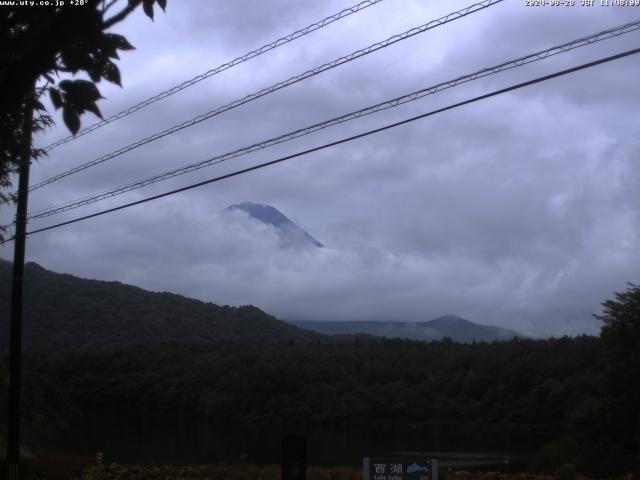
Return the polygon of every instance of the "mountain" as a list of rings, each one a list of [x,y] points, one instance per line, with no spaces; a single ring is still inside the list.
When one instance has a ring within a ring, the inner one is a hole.
[[[322,249],[323,244],[318,241],[274,207],[273,206],[249,202],[244,202],[230,206],[225,209],[226,212],[240,211],[246,213],[248,216],[274,228],[280,239],[281,246],[286,247],[295,247],[314,246]]]
[[[453,316],[441,317],[428,322],[324,321],[309,321],[283,322],[252,306],[233,307],[217,305],[166,292],[152,292],[121,283],[84,279],[71,275],[52,272],[30,261],[25,267],[24,347],[26,351],[58,351],[68,349],[87,349],[159,344],[169,342],[200,345],[230,342],[247,344],[328,342],[326,335],[342,335],[330,341],[349,340],[349,335],[401,338],[426,341],[437,340],[447,337],[459,342],[507,340],[522,335],[502,328],[481,325]],[[11,263],[0,259],[0,318],[7,319],[0,323],[0,352],[6,351],[8,344],[8,322],[10,307]]]
[[[278,320],[253,306],[230,307],[216,305],[174,294],[152,292],[121,283],[83,279],[71,275],[52,272],[35,263],[30,262],[25,265],[25,298],[23,333],[23,344],[26,351],[56,351],[74,348],[84,349],[156,344],[170,342],[185,344],[208,344],[224,342],[261,343],[308,342],[324,338],[319,334],[303,330]],[[8,348],[8,323],[10,308],[11,262],[0,260],[0,333],[0,352]]]
[[[515,331],[495,326],[488,326],[475,323],[456,316],[449,315],[438,318],[425,323],[431,328],[437,331],[440,335],[448,337],[460,342],[483,341],[489,341],[510,340],[517,336],[523,338],[526,336]]]
[[[500,327],[481,325],[453,315],[448,315],[425,322],[395,322],[373,321],[290,321],[292,325],[327,335],[338,335],[361,334],[391,338],[398,338],[425,341],[433,341],[448,337],[457,342],[469,343],[474,341],[483,342],[488,342],[504,340],[509,340],[515,337],[524,337],[524,335]]]

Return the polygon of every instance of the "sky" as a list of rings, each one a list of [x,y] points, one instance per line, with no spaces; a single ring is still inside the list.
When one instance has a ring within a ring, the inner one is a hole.
[[[252,304],[284,320],[359,320],[426,321],[448,313],[538,336],[598,334],[600,303],[640,279],[640,119],[637,110],[640,58],[636,55],[479,102],[257,171],[121,211],[30,236],[26,258],[54,271],[103,280],[116,280],[156,291],[169,291],[220,304]],[[30,211],[46,208],[216,155],[640,18],[640,7],[571,6],[527,6],[524,0],[508,0],[293,85],[31,193]],[[299,0],[169,0],[166,13],[157,11],[153,23],[140,10],[112,30],[126,36],[137,49],[120,55],[123,88],[102,82],[100,109],[107,116],[353,4],[354,0],[303,1]],[[213,77],[108,126],[63,145],[32,166],[32,184],[295,75],[469,5],[474,1],[385,0],[367,9]],[[32,230],[301,151],[566,68],[640,46],[640,32],[635,32],[443,91],[408,104],[73,211],[29,223]],[[220,215],[226,206],[246,200],[274,206],[324,244],[326,248],[283,248],[274,229],[242,215]],[[42,147],[69,134],[57,112],[57,126],[34,139]],[[0,221],[11,222],[14,211],[6,206],[0,210]],[[0,246],[0,257],[12,259],[12,243]],[[83,128],[97,120],[89,113],[82,118]]]

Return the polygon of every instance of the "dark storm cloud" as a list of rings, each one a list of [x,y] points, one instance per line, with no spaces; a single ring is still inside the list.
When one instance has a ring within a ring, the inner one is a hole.
[[[603,300],[636,279],[640,261],[638,235],[640,224],[639,120],[635,113],[637,61],[634,57],[460,109],[231,180],[29,238],[29,257],[52,269],[95,278],[120,280],[153,289],[173,291],[224,304],[253,303],[282,318],[425,320],[449,313],[542,335],[598,331],[592,316]],[[635,8],[526,8],[521,1],[509,0],[500,5],[432,31],[246,105],[32,194],[31,207],[40,208],[109,188],[218,154],[628,21],[638,16]],[[104,86],[103,112],[110,114],[328,14],[349,6],[351,2],[296,2],[288,0],[227,2],[200,1],[173,4],[152,24],[140,13],[120,29],[139,49],[122,57],[123,88]],[[61,147],[33,168],[34,182],[388,36],[466,6],[469,2],[430,2],[386,0],[360,14],[201,83],[107,128]],[[107,206],[146,196],[373,128],[537,76],[630,48],[639,42],[638,32],[484,79],[381,113],[112,200]],[[218,213],[228,205],[246,200],[273,204],[328,247],[311,251],[280,249],[274,229],[240,216],[224,219]],[[49,221],[60,220],[103,208],[101,203]],[[65,133],[61,127],[38,140],[44,145]]]

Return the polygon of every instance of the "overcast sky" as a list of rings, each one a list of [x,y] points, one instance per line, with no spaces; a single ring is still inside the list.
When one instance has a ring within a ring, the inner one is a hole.
[[[640,118],[638,114],[640,57],[634,56],[464,107],[266,169],[105,216],[31,236],[27,246],[28,259],[52,270],[90,278],[121,281],[149,289],[170,291],[221,304],[254,304],[282,319],[426,321],[447,313],[540,336],[599,332],[599,323],[592,318],[602,301],[640,279]],[[32,193],[30,211],[51,206],[228,151],[539,50],[640,18],[638,7],[526,7],[524,0],[507,1],[306,80]],[[350,0],[305,1],[299,0],[169,0],[166,15],[158,12],[153,23],[139,11],[113,30],[126,36],[138,49],[121,54],[122,88],[103,83],[100,108],[106,116],[357,2]],[[464,1],[386,0],[375,6],[225,72],[98,131],[56,149],[32,167],[32,184],[301,72],[473,3]],[[640,46],[640,34],[636,32],[451,89],[406,105],[65,214],[31,223],[33,229],[144,197],[361,132],[538,76]],[[282,248],[274,231],[247,218],[219,216],[224,207],[245,200],[273,205],[326,246],[323,250]],[[68,134],[61,119],[56,127],[36,140],[44,146]],[[0,256],[11,259],[13,245],[3,245]],[[13,219],[11,208],[0,211],[3,222]],[[83,127],[95,121],[90,113],[83,118]]]

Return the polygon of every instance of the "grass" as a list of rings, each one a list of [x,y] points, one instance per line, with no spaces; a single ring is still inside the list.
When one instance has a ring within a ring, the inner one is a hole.
[[[219,464],[211,465],[187,465],[183,466],[158,464],[138,465],[104,464],[102,454],[98,453],[95,459],[84,457],[59,457],[41,458],[29,463],[30,476],[24,477],[36,480],[281,480],[280,466],[232,465]],[[561,468],[552,474],[481,472],[469,472],[459,471],[455,472],[441,471],[439,475],[440,480],[589,480],[575,473],[575,468]],[[362,469],[350,467],[312,467],[307,467],[306,480],[362,480]],[[640,480],[640,476],[630,474],[608,480]]]

